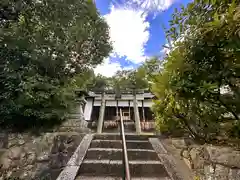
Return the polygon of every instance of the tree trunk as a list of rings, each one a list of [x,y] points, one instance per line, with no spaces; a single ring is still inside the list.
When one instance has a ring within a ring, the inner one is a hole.
[[[204,138],[200,136],[195,132],[194,131],[190,126],[189,124],[183,115],[179,114],[174,117],[176,117],[182,120],[183,123],[189,131],[193,137],[195,139],[200,142],[204,142],[202,141],[206,142],[206,138],[205,140]]]

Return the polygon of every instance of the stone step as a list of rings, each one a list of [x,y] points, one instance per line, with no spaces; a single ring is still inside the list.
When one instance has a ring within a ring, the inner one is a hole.
[[[92,140],[91,145],[90,143],[90,148],[110,148],[121,149],[122,147],[122,145],[121,140]],[[126,141],[127,149],[153,149],[151,143],[150,145],[149,141],[142,141],[132,140],[128,140]]]
[[[106,159],[117,160],[122,160],[122,149],[103,148],[90,148],[87,153],[85,159],[91,159],[102,160]],[[128,149],[128,159],[131,160],[159,160],[158,156],[154,150],[140,149]]]
[[[97,176],[99,177],[87,176],[79,176],[75,179],[78,180],[122,180],[122,177],[105,177]],[[130,179],[133,180],[171,180],[170,178],[164,177],[142,177],[144,178],[140,177],[134,177]]]
[[[83,117],[80,113],[75,113],[73,114],[74,113],[68,115],[68,119],[75,119],[73,120],[78,119],[79,119]]]
[[[94,137],[94,139],[105,140],[121,140],[121,139],[120,135],[114,134],[116,135],[112,134],[114,135],[104,134],[96,134]],[[126,141],[127,140],[148,140],[148,138],[155,137],[155,135],[137,135],[129,134],[125,134]]]
[[[84,176],[101,176],[108,177],[106,176],[120,177],[122,176],[123,170],[122,161],[112,160],[84,160],[80,167],[79,171],[79,175]],[[163,165],[160,161],[129,161],[129,165],[130,171],[132,177],[168,177],[168,173]]]

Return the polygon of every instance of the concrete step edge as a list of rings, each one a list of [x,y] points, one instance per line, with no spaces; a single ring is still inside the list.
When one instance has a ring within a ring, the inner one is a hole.
[[[122,164],[122,160],[91,160],[85,159],[83,162],[83,164],[102,164],[106,165],[111,164]],[[144,160],[146,161],[138,160],[130,160],[129,163],[129,165],[135,165],[133,164],[142,165],[153,165],[157,164],[162,165],[162,162],[161,162],[157,160]]]
[[[120,136],[120,132],[116,133],[103,133],[105,132],[101,133],[101,134],[96,133],[93,135],[97,137],[108,136]],[[125,135],[130,136],[157,136],[154,134],[139,134],[141,135],[134,133],[130,132],[132,133],[125,133]]]
[[[91,141],[94,142],[121,142],[121,140],[105,140],[99,139],[95,139]],[[149,141],[147,140],[126,140],[126,142],[133,143],[149,143]]]
[[[75,180],[122,180],[122,177],[118,177],[102,176],[79,176],[75,178],[77,179]],[[163,177],[142,177],[144,178],[138,177],[131,177],[132,180],[170,180],[172,179],[165,177],[167,178]]]
[[[89,148],[88,151],[122,151],[122,149],[118,148]],[[139,152],[156,152],[154,150],[150,149],[127,149],[127,151],[136,152],[134,151]]]

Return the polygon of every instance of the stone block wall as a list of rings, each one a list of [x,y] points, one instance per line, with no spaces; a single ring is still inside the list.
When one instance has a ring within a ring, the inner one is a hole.
[[[87,127],[87,123],[84,119],[82,111],[79,111],[79,106],[77,103],[76,107],[70,115],[68,120],[65,121],[60,127],[56,127],[52,132],[43,132],[38,136],[34,136],[29,133],[12,133],[4,132],[0,130],[0,180],[4,180],[10,177],[11,179],[36,180],[55,180],[60,172],[65,166],[86,133],[92,132]]]
[[[62,169],[66,164],[73,153],[81,141],[84,135],[76,132],[57,132],[53,133],[46,133],[38,137],[34,137],[29,134],[11,134],[1,133],[1,137],[0,141],[5,143],[1,143],[0,152],[0,179],[2,180],[8,177],[27,180],[34,179],[41,179],[54,180],[58,175]]]
[[[80,120],[77,118],[70,117],[67,121],[66,121],[59,127],[54,131],[63,132],[72,132],[72,131],[80,133],[90,133],[91,131],[88,127],[88,122],[84,120]]]
[[[234,149],[230,147],[215,146],[207,144],[205,145],[197,145],[191,142],[192,141],[187,141],[183,139],[171,139],[172,143],[175,148],[178,149],[182,158],[191,170],[194,172],[196,180],[240,180],[240,151]]]

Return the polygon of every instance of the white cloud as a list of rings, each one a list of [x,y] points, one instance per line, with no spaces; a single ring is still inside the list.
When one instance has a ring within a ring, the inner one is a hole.
[[[109,14],[105,15],[106,20],[110,27],[110,34],[111,40],[113,43],[113,52],[114,56],[118,56],[119,58],[124,57],[128,60],[134,63],[138,63],[143,62],[146,58],[144,54],[144,47],[146,44],[149,38],[149,24],[146,20],[146,15],[144,15],[142,11],[136,11],[132,9],[117,8],[117,10],[113,5]]]
[[[110,62],[110,58],[105,58],[107,59],[104,59],[103,63],[97,66],[94,70],[95,74],[100,74],[107,77],[112,77],[117,71],[122,70],[130,70],[134,69],[134,67],[130,65],[128,66],[121,67],[120,63],[118,62]]]
[[[156,12],[161,12],[167,9],[173,4],[175,0],[127,0],[129,4],[134,4],[134,2],[137,6],[138,7],[145,11],[149,12],[153,12],[158,13]]]
[[[129,70],[135,68],[132,66],[127,66],[122,68],[118,62],[111,63],[110,60],[112,58],[124,58],[129,61],[135,64],[139,64],[145,61],[147,58],[144,53],[145,47],[150,36],[149,29],[149,22],[146,21],[146,17],[149,12],[157,13],[167,9],[172,5],[175,0],[122,0],[123,4],[116,3],[110,8],[110,13],[104,16],[110,28],[110,34],[111,40],[113,44],[113,51],[110,56],[110,57],[104,60],[104,63],[96,67],[95,73],[104,75],[108,77],[112,76],[119,70]]]
[[[124,69],[122,70],[133,70],[135,68],[132,66],[126,66],[122,68]]]
[[[109,77],[113,76],[118,70],[122,70],[121,65],[117,62],[111,63],[109,58],[106,58],[102,64],[97,66],[94,70],[94,71],[96,74],[100,74],[104,76]]]

